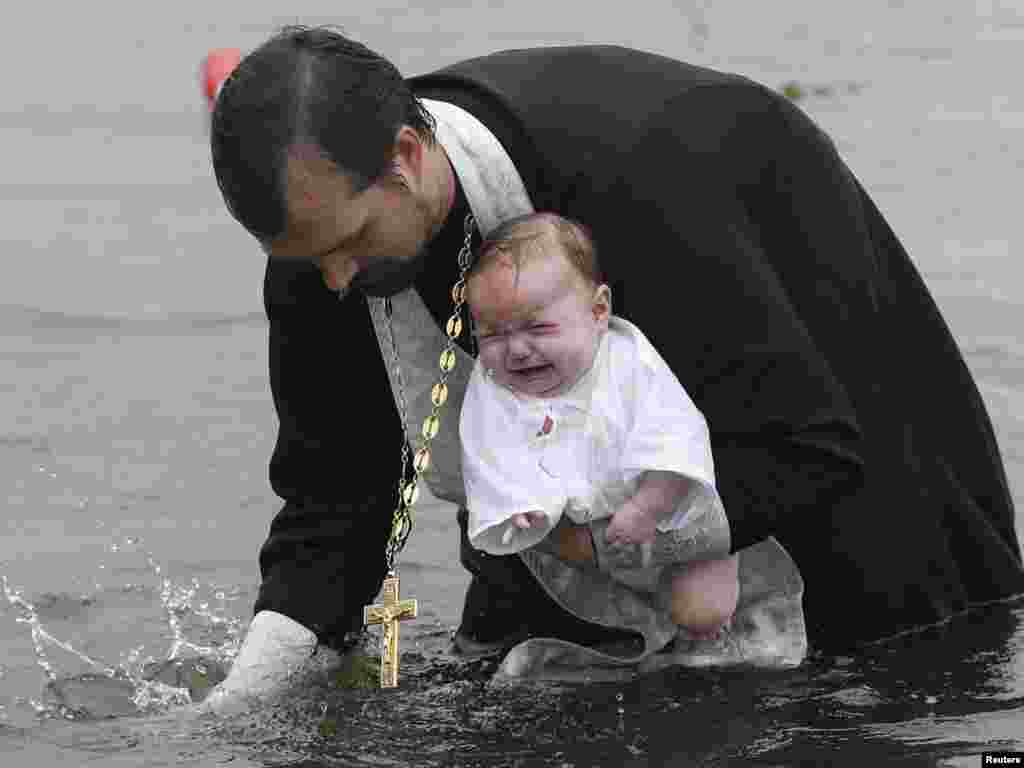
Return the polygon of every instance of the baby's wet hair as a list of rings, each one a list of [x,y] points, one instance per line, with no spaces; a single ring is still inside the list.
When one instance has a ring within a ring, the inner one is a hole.
[[[590,285],[596,287],[603,282],[596,246],[590,229],[580,222],[551,212],[538,212],[515,217],[502,223],[492,231],[479,247],[473,264],[467,275],[467,280],[504,256],[511,261],[518,281],[519,270],[529,258],[545,255],[537,242],[546,236],[551,236],[566,257],[576,273]]]

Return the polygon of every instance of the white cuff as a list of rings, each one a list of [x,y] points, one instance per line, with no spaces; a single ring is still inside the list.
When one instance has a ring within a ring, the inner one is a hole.
[[[317,639],[315,633],[283,614],[267,610],[258,612],[250,624],[246,637],[226,679],[216,686],[202,703],[202,709],[219,713],[244,706],[247,698],[266,698],[281,690],[291,674],[311,657],[317,646]]]

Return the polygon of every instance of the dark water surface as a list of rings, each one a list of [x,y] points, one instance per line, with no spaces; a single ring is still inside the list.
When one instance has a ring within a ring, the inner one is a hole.
[[[214,45],[250,47],[286,21],[334,22],[393,57],[407,74],[499,48],[577,42],[620,42],[742,73],[801,95],[800,103],[826,129],[908,248],[964,350],[992,416],[1019,510],[1024,502],[1024,272],[1020,264],[1024,107],[1024,5],[1006,0],[866,0],[860,2],[697,0],[624,6],[575,3],[444,3],[428,7],[401,0],[351,7],[333,2],[181,2],[167,5],[103,3],[62,8],[58,25],[46,3],[20,7],[5,52],[8,73],[1,121],[4,275],[0,289],[0,766],[588,766],[884,764],[977,766],[983,749],[1024,749],[1024,604],[995,606],[846,657],[812,657],[796,670],[676,670],[623,684],[499,684],[489,680],[490,663],[462,661],[448,653],[467,578],[457,563],[455,515],[447,504],[423,503],[402,561],[403,589],[419,600],[420,618],[402,628],[402,683],[397,691],[339,690],[319,658],[282,702],[245,716],[199,720],[184,713],[227,670],[246,628],[258,582],[256,554],[279,503],[265,477],[276,428],[266,374],[266,328],[261,306],[262,256],[224,211],[210,173],[203,110],[194,78],[199,59]],[[344,338],[325,328],[325,360],[344,353]]]
[[[813,657],[796,670],[678,669],[625,684],[488,683],[488,665],[455,662],[430,642],[416,642],[422,650],[405,653],[403,682],[399,691],[336,690],[323,672],[310,672],[285,701],[244,717],[198,720],[167,714],[140,718],[127,711],[105,713],[120,719],[97,720],[86,713],[51,712],[29,732],[0,731],[0,752],[35,759],[53,754],[65,760],[138,765],[219,764],[274,766],[638,766],[754,764],[763,765],[980,765],[981,751],[1024,749],[1021,712],[1024,696],[1020,664],[1024,607],[1001,606],[984,610],[929,631],[865,650],[855,657]],[[90,689],[76,700],[110,708],[126,694],[85,682]]]

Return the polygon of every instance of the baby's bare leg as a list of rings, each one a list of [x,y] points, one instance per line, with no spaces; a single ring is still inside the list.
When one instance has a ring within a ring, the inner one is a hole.
[[[590,566],[595,565],[595,556],[592,537],[589,526],[573,524],[564,516],[546,539],[549,548],[558,557],[564,561],[580,566]]]
[[[739,596],[738,565],[737,554],[723,558],[696,562],[667,569],[663,583],[667,581],[669,612],[674,623],[697,635],[713,634],[727,624],[735,611]]]

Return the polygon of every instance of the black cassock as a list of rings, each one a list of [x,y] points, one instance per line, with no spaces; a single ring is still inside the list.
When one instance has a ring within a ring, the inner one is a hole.
[[[523,49],[484,56],[411,80],[418,95],[458,104],[485,123],[511,155],[536,209],[556,211],[591,226],[613,295],[614,311],[638,325],[668,362],[709,423],[717,481],[738,549],[773,534],[793,555],[805,579],[805,609],[811,648],[835,648],[940,620],[973,604],[1024,592],[1013,505],[991,423],[964,360],[917,271],[888,225],[823,133],[790,101],[749,80],[617,46]],[[365,300],[356,294],[339,303],[312,267],[281,262],[268,265],[264,294],[270,323],[270,375],[281,428],[270,468],[271,485],[285,501],[259,557],[263,579],[256,607],[290,615],[331,645],[361,622],[361,609],[379,590],[396,485],[401,430]],[[564,615],[536,585],[517,556],[492,557],[468,548],[462,514],[462,561],[473,574],[462,630],[478,640],[529,633],[586,641],[590,628]],[[430,246],[414,284],[439,324],[448,317],[466,206],[461,189],[450,219]]]

